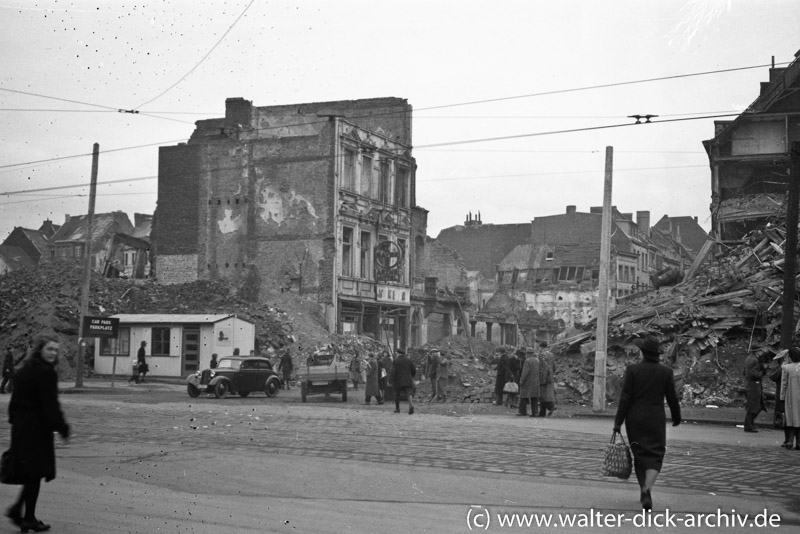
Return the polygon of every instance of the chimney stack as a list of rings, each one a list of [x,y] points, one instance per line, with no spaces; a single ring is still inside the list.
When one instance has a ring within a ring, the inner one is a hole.
[[[572,214],[576,213],[576,206],[574,205],[567,205],[566,208],[566,214]]]
[[[648,237],[650,236],[650,211],[636,211],[637,224],[640,235]]]

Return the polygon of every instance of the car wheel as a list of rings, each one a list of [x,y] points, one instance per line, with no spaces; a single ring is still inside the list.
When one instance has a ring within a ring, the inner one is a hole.
[[[347,383],[348,382],[344,381],[342,383],[342,402],[347,402]]]
[[[214,394],[218,399],[225,398],[229,391],[229,387],[228,383],[224,381],[219,381],[216,385],[214,389]]]
[[[251,393],[248,391],[239,391],[239,396],[243,398],[248,396]]]
[[[301,402],[306,404],[307,400],[307,387],[305,382],[302,382],[300,387],[301,391]]]
[[[195,385],[191,384],[187,384],[187,390],[190,397],[195,398],[199,396],[200,395],[200,391]]]
[[[271,379],[266,382],[265,391],[266,395],[271,398],[276,396],[280,387],[280,382],[276,379]]]

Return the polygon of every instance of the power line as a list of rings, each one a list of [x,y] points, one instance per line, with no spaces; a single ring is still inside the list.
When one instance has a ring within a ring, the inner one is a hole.
[[[155,97],[136,107],[137,110],[153,102],[174,88],[190,75],[197,68],[203,63],[218,46],[249,9],[256,0],[251,0],[250,2],[219,39],[205,55],[183,76],[176,82]]]
[[[52,158],[12,164],[0,165],[0,169],[15,167],[26,165],[30,165],[48,163],[82,157],[91,156],[92,152]],[[100,153],[107,153],[116,152],[148,147],[166,145],[172,143],[176,143],[185,142],[185,138],[182,139],[159,142],[113,149],[101,150]]]
[[[488,99],[435,106],[417,109],[417,111],[437,109],[495,102],[559,94],[597,89],[630,85],[657,81],[661,81],[707,75],[769,67],[773,67],[772,63],[752,66],[724,69],[717,70],[683,74],[629,81],[595,85],[575,88],[549,91],[529,94]],[[775,65],[786,65],[792,62],[775,63]]]
[[[89,103],[73,100],[34,93],[11,89],[3,87],[0,87],[0,91],[4,91],[14,93],[54,100],[89,106],[94,107],[102,108],[107,110],[118,111],[118,108],[114,108],[109,106],[102,105]]]
[[[473,149],[461,150],[455,149],[451,150],[445,149],[425,149],[425,152],[446,152],[467,154],[476,153],[563,153],[586,154],[598,154],[603,152],[603,149],[587,150],[529,150],[497,149]],[[615,150],[614,153],[631,153],[654,154],[705,154],[705,151],[682,151],[642,150]]]
[[[737,116],[741,113],[715,115],[677,119],[670,119],[645,123],[629,123],[588,127],[521,134],[516,135],[504,136],[447,142],[416,146],[415,149],[421,149],[444,146],[448,146],[495,141],[550,135],[581,132],[624,127],[637,126],[647,124],[658,124],[682,121]]]
[[[4,196],[39,192],[75,188],[86,187],[91,184],[84,183],[82,184],[72,184],[68,185],[43,188],[22,190],[18,191],[0,192],[0,196]],[[155,179],[159,176],[147,176],[145,177],[140,177],[107,181],[97,184],[100,185],[106,185],[127,182],[131,182]]]

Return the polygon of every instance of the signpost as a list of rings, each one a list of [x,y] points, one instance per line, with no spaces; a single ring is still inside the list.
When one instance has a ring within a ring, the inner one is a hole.
[[[83,319],[81,333],[81,339],[84,340],[89,337],[105,338],[109,338],[113,339],[113,351],[112,376],[111,387],[115,386],[115,376],[118,347],[118,338],[119,324],[120,320],[117,318],[99,317],[85,316]]]

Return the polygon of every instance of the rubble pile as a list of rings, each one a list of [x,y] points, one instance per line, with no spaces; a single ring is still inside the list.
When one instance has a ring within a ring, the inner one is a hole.
[[[747,235],[740,245],[720,251],[698,269],[696,275],[680,284],[626,299],[609,317],[608,336],[608,398],[615,399],[618,394],[618,384],[626,364],[637,358],[638,352],[631,341],[648,335],[655,335],[662,342],[663,361],[675,369],[678,389],[684,403],[692,405],[731,405],[743,401],[741,369],[745,356],[751,351],[776,351],[780,341],[782,302],[785,227],[772,223]],[[579,348],[584,362],[571,368],[572,378],[565,383],[587,399],[591,394],[591,377],[595,344],[593,337],[595,325],[589,324],[586,331],[561,340],[552,348],[562,359]],[[774,386],[765,380],[765,391]]]
[[[93,272],[91,277],[88,314],[94,316],[107,316],[123,313],[167,313],[171,314],[208,313],[233,313],[256,324],[256,346],[272,353],[297,341],[290,314],[274,306],[254,303],[238,297],[235,290],[223,281],[199,281],[185,284],[159,285],[153,281],[116,279],[105,278]],[[80,292],[83,282],[83,267],[75,262],[52,262],[9,273],[0,277],[0,351],[10,346],[18,354],[25,350],[34,335],[44,332],[56,332],[64,336],[61,376],[71,376],[79,331]]]

